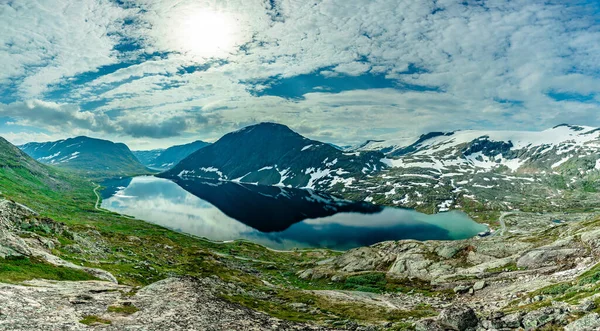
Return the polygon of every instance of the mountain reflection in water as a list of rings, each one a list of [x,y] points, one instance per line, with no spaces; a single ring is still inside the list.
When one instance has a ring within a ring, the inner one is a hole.
[[[474,222],[464,213],[454,212],[432,215],[425,215],[412,210],[377,206],[367,203],[344,200],[325,193],[308,190],[246,184],[232,182],[180,179],[173,181],[152,177],[137,177],[108,181],[102,184],[107,188],[103,191],[103,208],[129,215],[176,230],[215,240],[245,239],[277,249],[288,249],[298,247],[324,247],[336,249],[346,249],[374,244],[381,241],[405,239],[432,240],[464,239],[475,235],[487,227]]]

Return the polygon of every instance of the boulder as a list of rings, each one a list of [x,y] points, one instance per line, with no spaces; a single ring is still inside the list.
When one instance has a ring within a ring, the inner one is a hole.
[[[453,291],[455,292],[453,293],[462,294],[467,293],[472,288],[468,285],[459,285],[455,287],[454,287]]]
[[[600,330],[600,315],[597,313],[592,313],[587,315],[586,315],[579,319],[565,326],[565,331],[591,331]]]
[[[596,255],[600,254],[600,229],[596,229],[596,230],[585,232],[581,235],[581,241],[591,248],[594,254],[596,254]]]
[[[481,280],[483,281],[474,282],[476,283],[473,286],[473,290],[478,291],[483,289],[486,285],[485,281]]]
[[[444,331],[447,329],[439,323],[436,319],[432,318],[427,318],[429,319],[423,319],[416,322],[414,327],[416,331]]]
[[[589,312],[597,308],[597,307],[596,303],[592,300],[587,299],[589,300],[585,300],[576,307],[577,310],[584,312]]]
[[[546,307],[530,312],[523,316],[522,322],[522,326],[527,330],[536,330],[545,325],[555,322],[560,322],[566,319],[566,315],[559,309],[551,307]]]
[[[455,243],[445,243],[435,248],[435,253],[439,256],[446,259],[450,259],[454,257],[459,251],[463,250],[466,245],[467,244],[463,244],[459,245]]]
[[[442,325],[453,330],[462,331],[477,327],[479,321],[475,313],[472,308],[465,306],[452,306],[442,310],[436,320]]]
[[[396,255],[390,254],[385,254],[381,251],[372,247],[360,247],[349,251],[336,258],[331,262],[336,268],[348,273],[380,270],[382,271],[387,270],[394,260]]]
[[[569,248],[556,249],[556,247],[543,247],[528,252],[522,255],[517,261],[517,267],[521,268],[536,269],[548,266],[570,264],[574,258],[582,254],[582,250],[579,249]]]
[[[520,313],[515,313],[504,316],[500,319],[502,328],[516,329],[520,327],[521,326],[522,318],[522,314]]]
[[[308,270],[303,270],[298,272],[297,275],[300,279],[302,279],[306,280],[312,278],[313,272],[313,270],[311,269],[306,269]]]

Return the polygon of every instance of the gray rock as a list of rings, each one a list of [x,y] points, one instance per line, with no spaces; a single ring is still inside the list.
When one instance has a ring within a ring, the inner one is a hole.
[[[473,284],[473,289],[476,291],[482,290],[486,285],[485,281],[482,280],[482,281],[475,282],[474,286]]]
[[[454,287],[453,291],[455,292],[453,293],[462,294],[467,293],[472,288],[468,285],[459,285],[455,287]]]
[[[568,248],[557,249],[554,247],[543,247],[538,249],[530,251],[522,255],[517,261],[517,267],[521,268],[534,269],[549,266],[561,265],[566,264],[570,264],[574,258],[586,252],[580,249]]]
[[[332,263],[336,268],[340,269],[344,272],[351,272],[372,271],[385,268],[391,264],[395,258],[395,255],[391,254],[384,254],[384,252],[372,247],[362,247],[353,249],[341,255],[333,260]]]
[[[530,312],[523,316],[522,322],[522,326],[527,330],[534,330],[552,322],[558,321],[562,321],[565,316],[560,312],[551,307],[545,307],[540,309]]]
[[[596,230],[589,231],[582,234],[581,235],[581,241],[587,245],[592,248],[593,252],[597,255],[600,254],[600,229],[596,229]]]
[[[423,319],[415,323],[415,327],[414,325],[416,331],[446,331],[445,327],[440,324],[436,319],[432,318],[427,318],[429,319]]]
[[[522,318],[522,314],[518,313],[514,313],[502,317],[500,320],[499,326],[495,326],[498,328],[503,328],[516,329],[520,327],[521,326]]]
[[[600,329],[600,315],[596,313],[590,313],[577,320],[572,322],[565,327],[565,331],[595,331]]]
[[[112,331],[129,330],[246,330],[254,331],[265,330],[327,330],[321,327],[285,321],[270,316],[224,300],[218,297],[217,288],[228,285],[212,278],[198,279],[186,278],[169,278],[150,285],[143,288],[124,302],[121,294],[131,291],[131,287],[100,281],[60,282],[39,280],[26,282],[28,286],[0,284],[0,310],[2,314],[0,318],[0,330],[90,330],[89,326],[79,323],[85,316],[91,315],[110,321],[110,325],[95,326],[100,329]],[[108,312],[107,308],[112,305],[132,305],[139,309],[135,314],[125,316],[121,314]]]
[[[456,245],[458,244],[452,243],[444,243],[444,244],[437,247],[435,251],[439,256],[444,258],[447,259],[453,258],[457,253],[463,249],[466,244]]]
[[[331,281],[336,282],[343,282],[345,279],[345,277],[341,275],[337,275],[337,274],[331,277]]]
[[[597,306],[593,300],[586,300],[577,306],[577,308],[579,311],[588,312],[593,310],[597,308]]]
[[[469,307],[465,306],[452,306],[442,310],[437,318],[438,322],[442,325],[451,329],[461,331],[476,327],[479,321],[473,309]]]
[[[308,270],[299,271],[297,274],[297,276],[301,279],[307,280],[308,279],[312,278],[313,272],[313,270],[311,269],[306,269]]]

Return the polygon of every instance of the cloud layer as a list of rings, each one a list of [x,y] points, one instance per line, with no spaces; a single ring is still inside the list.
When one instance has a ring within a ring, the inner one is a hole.
[[[289,0],[178,1],[144,0],[114,2],[101,0],[58,1],[24,0],[0,4],[0,46],[0,115],[31,131],[49,134],[90,133],[150,144],[159,139],[215,138],[229,130],[260,121],[278,121],[310,136],[338,143],[351,143],[372,137],[393,138],[415,135],[431,130],[479,128],[539,130],[563,122],[600,126],[600,7],[592,1],[491,0],[487,1],[327,0],[312,2]],[[0,132],[11,132],[7,125]],[[214,34],[206,32],[214,25]]]

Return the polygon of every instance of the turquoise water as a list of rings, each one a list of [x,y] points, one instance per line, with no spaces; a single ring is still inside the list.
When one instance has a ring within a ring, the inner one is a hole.
[[[192,180],[175,181],[145,176],[105,182],[107,189],[102,192],[103,197],[102,208],[128,215],[175,230],[219,241],[246,239],[276,249],[323,247],[343,250],[389,240],[411,239],[424,240],[446,240],[463,239],[475,236],[479,232],[487,230],[486,226],[476,223],[463,213],[455,211],[431,215],[423,214],[412,210],[377,206],[368,203],[343,200],[325,193],[298,189],[240,184],[231,182],[211,182]]]

